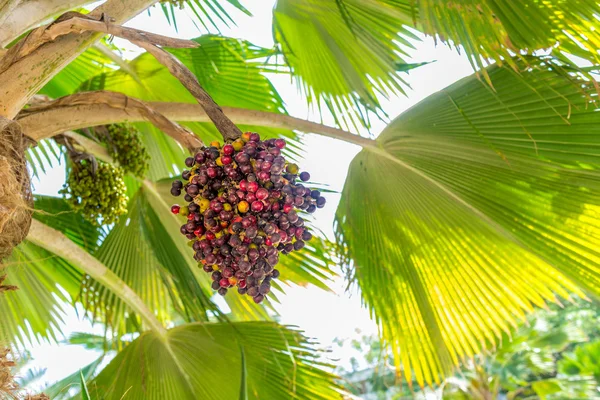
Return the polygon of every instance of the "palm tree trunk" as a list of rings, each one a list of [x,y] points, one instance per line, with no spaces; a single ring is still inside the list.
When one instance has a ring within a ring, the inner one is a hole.
[[[41,46],[28,55],[13,63],[0,73],[0,90],[3,94],[0,98],[0,115],[12,120],[34,94],[63,68],[103,35],[100,33],[86,32],[81,34],[69,34],[58,38]],[[90,16],[98,17],[106,15],[113,19],[115,23],[120,24],[126,21],[156,2],[156,0],[109,0],[91,12]]]
[[[0,47],[5,47],[22,34],[39,25],[53,16],[58,15],[71,9],[93,2],[89,0],[31,0],[23,1],[7,0],[10,2],[19,3],[10,9],[8,7],[0,8],[0,38]]]

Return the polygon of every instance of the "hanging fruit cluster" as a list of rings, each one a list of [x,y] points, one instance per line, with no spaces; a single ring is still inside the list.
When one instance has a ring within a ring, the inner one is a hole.
[[[95,160],[87,159],[74,160],[67,181],[60,192],[76,212],[80,212],[85,218],[95,225],[110,224],[116,222],[120,216],[127,212],[128,197],[126,193],[126,186],[123,179],[123,173],[121,169],[106,163],[96,164]]]
[[[141,139],[140,131],[131,125],[125,124],[113,124],[107,126],[108,135],[101,135],[101,139],[106,143],[109,154],[114,160],[116,160],[125,173],[130,173],[142,179],[145,175],[149,166],[149,155]]]
[[[171,212],[187,217],[187,223],[181,226],[180,232],[191,240],[195,258],[212,278],[212,287],[222,295],[226,294],[229,288],[237,287],[237,293],[250,295],[259,304],[271,288],[271,281],[280,275],[276,268],[280,253],[285,254],[302,249],[312,237],[297,210],[313,213],[318,208],[324,207],[326,199],[317,190],[313,190],[296,181],[308,181],[310,177],[307,172],[300,173],[297,165],[287,162],[280,152],[287,143],[282,139],[272,139],[261,141],[259,134],[246,132],[241,138],[221,146],[217,141],[184,161],[188,169],[182,173],[183,181],[175,180],[170,191],[172,195],[179,196],[183,193],[187,206],[172,205]]]

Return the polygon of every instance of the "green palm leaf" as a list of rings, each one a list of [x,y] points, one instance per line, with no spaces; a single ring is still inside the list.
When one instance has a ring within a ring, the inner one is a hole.
[[[516,2],[508,0],[472,0],[462,1],[459,7],[454,1],[422,0],[383,0],[401,12],[414,15],[417,28],[428,34],[433,35],[454,46],[461,46],[475,69],[488,65],[490,59],[499,62],[505,61],[514,66],[511,55],[542,49],[552,49],[558,56],[567,53],[581,57],[595,64],[600,60],[596,50],[600,44],[600,35],[597,30],[598,22],[595,17],[600,11],[600,5],[595,0],[577,0],[573,1],[551,0],[547,1],[525,0]]]
[[[236,23],[223,6],[221,1],[217,0],[188,0],[181,3],[181,8],[190,10],[193,15],[192,21],[196,27],[202,26],[205,30],[210,30],[211,27],[218,30],[221,24],[228,26]],[[173,25],[177,30],[177,20],[175,11],[176,7],[172,4],[160,4],[163,12],[169,24]],[[250,16],[249,11],[237,0],[226,0],[227,3],[232,6]]]
[[[128,214],[122,218],[110,232],[105,239],[95,255],[102,263],[110,269],[129,286],[133,289],[155,314],[160,321],[164,322],[169,320],[171,307],[168,301],[169,287],[173,286],[172,279],[159,262],[152,248],[145,237],[142,228],[142,221],[144,210],[139,197],[138,195],[130,201]],[[127,305],[104,286],[88,278],[84,281],[83,302],[96,318],[100,319],[115,331],[118,336],[127,333],[132,319]]]
[[[205,35],[192,40],[198,43],[200,47],[189,49],[174,49],[168,50],[173,54],[194,73],[203,87],[219,105],[278,112],[284,111],[283,102],[270,82],[262,73],[274,67],[274,63],[267,63],[257,60],[270,55],[271,51],[242,40],[212,35]],[[79,91],[102,90],[114,90],[143,100],[154,101],[196,102],[193,97],[170,72],[151,55],[144,53],[131,61],[129,65],[141,82],[137,81],[130,73],[121,69],[99,74],[80,84]]]
[[[10,343],[21,347],[41,339],[56,341],[58,337],[65,313],[72,301],[77,298],[80,290],[81,273],[70,264],[33,244],[25,241],[14,250],[10,258],[4,261],[3,270],[9,274],[5,284],[17,285],[20,289],[0,297],[0,313],[3,317],[0,327],[0,342]],[[61,229],[69,239],[92,252],[97,246],[99,231],[77,214],[73,213],[62,199],[44,196],[36,196],[34,217],[57,229]]]
[[[377,146],[365,148],[352,162],[336,217],[336,233],[354,267],[354,275],[368,307],[374,312],[383,334],[392,347],[398,367],[402,366],[409,382],[414,375],[419,384],[438,382],[453,366],[493,342],[527,311],[559,296],[566,298],[572,293],[583,296],[582,289],[600,295],[600,197],[600,142],[598,132],[600,117],[591,101],[596,91],[591,83],[582,79],[574,86],[575,75],[565,74],[561,66],[543,63],[518,74],[509,68],[491,67],[487,70],[496,92],[472,75],[422,101],[392,122],[376,141]]]
[[[339,399],[340,395],[332,375],[325,371],[326,366],[314,360],[311,354],[315,349],[299,332],[268,322],[247,322],[220,324],[188,324],[170,330],[164,342],[153,332],[144,333],[116,357],[89,386],[103,399],[119,399],[127,392],[126,398],[137,399],[233,399],[239,397],[241,384],[242,354],[239,346],[243,345],[249,399]]]
[[[402,26],[411,23],[411,18],[390,6],[375,0],[278,0],[274,10],[273,19],[274,38],[294,76],[309,102],[318,108],[325,107],[336,116],[338,125],[346,126],[369,125],[369,112],[380,112],[380,105],[377,96],[402,94],[408,85],[402,80],[398,65],[406,54],[402,46],[411,47],[410,41],[417,38]]]
[[[42,341],[58,341],[65,314],[70,307],[69,303],[78,295],[81,276],[78,271],[62,260],[55,257],[50,253],[28,242],[24,242],[20,246],[13,250],[13,254],[6,260],[2,266],[8,274],[5,284],[18,286],[19,290],[5,293],[0,299],[0,313],[2,320],[0,327],[0,342],[14,344],[17,348],[22,349],[33,343],[38,343]]]

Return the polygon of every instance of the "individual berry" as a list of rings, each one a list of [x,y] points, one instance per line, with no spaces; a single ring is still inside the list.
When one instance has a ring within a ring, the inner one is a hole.
[[[260,212],[263,210],[264,206],[264,204],[260,201],[255,201],[251,203],[251,208],[253,212]]]
[[[181,207],[178,205],[176,204],[171,207],[171,212],[176,215],[180,213]]]
[[[285,140],[281,139],[276,139],[274,143],[277,148],[282,149],[286,146],[286,144]]]
[[[301,180],[305,182],[309,180],[310,178],[310,174],[308,172],[304,171],[305,172],[300,173],[299,177]]]
[[[247,213],[249,211],[250,207],[249,203],[246,201],[240,201],[237,206],[239,212],[243,213]]]
[[[257,295],[253,297],[253,301],[257,304],[261,303],[264,299],[264,295],[260,294]]]

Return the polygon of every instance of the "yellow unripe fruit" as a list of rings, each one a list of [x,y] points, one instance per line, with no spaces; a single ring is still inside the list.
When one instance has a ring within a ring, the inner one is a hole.
[[[200,196],[199,196],[194,199],[194,202],[199,205],[200,209],[200,210],[203,214],[210,206],[210,202],[209,200],[204,198],[200,198]]]
[[[214,141],[210,143],[210,146],[219,149],[221,148],[221,145],[219,141]]]
[[[250,206],[248,202],[246,201],[240,201],[238,204],[238,211],[242,213],[245,213],[249,211]]]
[[[237,139],[232,143],[233,148],[234,146],[235,151],[239,151],[243,148],[244,144],[243,140]]]

